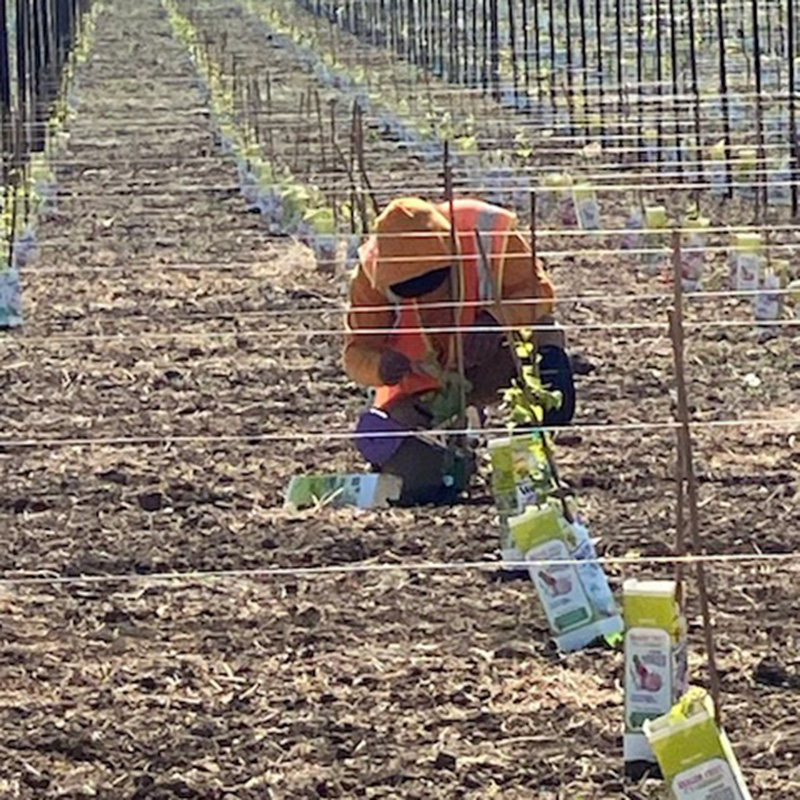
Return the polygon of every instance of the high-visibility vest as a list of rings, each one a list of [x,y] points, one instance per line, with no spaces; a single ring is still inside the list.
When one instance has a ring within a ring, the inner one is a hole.
[[[453,210],[459,255],[455,266],[460,269],[461,297],[456,300],[456,326],[463,328],[473,324],[480,308],[478,303],[482,301],[488,304],[494,299],[495,275],[498,288],[502,285],[502,268],[508,240],[507,234],[516,224],[516,216],[507,210],[473,199],[454,200]],[[387,342],[388,347],[404,354],[413,363],[426,361],[432,349],[423,325],[417,302],[413,299],[405,299],[398,304],[394,328]],[[374,403],[377,408],[384,409],[401,398],[440,389],[440,382],[433,376],[414,372],[405,376],[398,385],[377,387]],[[447,371],[455,367],[455,337],[449,333],[446,363],[442,365]],[[450,218],[449,202],[436,207],[441,213]],[[481,235],[481,243],[489,263],[485,263],[476,236]]]

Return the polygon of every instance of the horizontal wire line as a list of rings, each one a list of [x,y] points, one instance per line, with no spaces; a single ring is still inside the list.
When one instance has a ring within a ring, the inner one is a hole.
[[[528,241],[534,236],[538,240],[546,238],[586,238],[595,242],[600,237],[609,237],[656,234],[661,235],[676,233],[687,234],[697,234],[707,238],[725,235],[779,233],[794,234],[800,231],[800,224],[767,223],[763,224],[744,223],[723,226],[691,227],[670,224],[663,228],[633,227],[585,229],[541,227],[532,232],[525,226],[512,231],[514,235]],[[375,231],[368,234],[340,232],[330,234],[330,238],[339,241],[349,242],[355,239],[362,242],[372,239],[379,241],[384,238],[393,240],[406,239],[417,241],[429,238],[437,243],[441,238],[441,233],[423,231],[413,232],[382,233]],[[261,240],[269,242],[286,242],[292,235],[270,233],[266,231],[254,230],[254,234]],[[75,241],[66,237],[37,240],[37,247],[50,246],[62,247]],[[507,236],[509,234],[489,229],[475,228],[467,232],[477,233],[486,238]],[[722,245],[707,244],[704,248],[683,245],[682,251],[698,251]],[[180,241],[163,239],[166,245],[178,245]],[[771,243],[764,240],[762,247],[767,248]]]
[[[562,187],[550,187],[532,182],[533,177],[521,172],[514,173],[520,178],[530,177],[531,186],[523,186],[513,181],[471,185],[468,178],[453,174],[456,192],[467,190],[484,193],[493,192],[513,192],[526,191],[537,194],[559,194],[587,184],[596,192],[633,190],[650,187],[654,190],[665,184],[659,182],[659,173],[655,170],[651,175],[643,176],[639,174],[621,175],[580,175],[580,179],[573,185]],[[222,184],[180,184],[166,185],[160,188],[149,181],[140,185],[132,184],[100,191],[95,190],[78,192],[67,189],[57,189],[52,196],[57,200],[73,200],[102,199],[110,197],[129,197],[132,190],[138,197],[145,198],[183,195],[197,193],[235,193],[240,191],[240,183]],[[766,170],[748,170],[753,179],[698,182],[695,178],[680,181],[685,172],[677,171],[661,175],[664,181],[678,182],[679,187],[688,188],[687,181],[692,180],[691,189],[699,185],[713,189],[770,189],[800,185],[800,178],[778,181],[769,178],[773,173]],[[320,183],[318,179],[335,177],[339,172],[314,172],[314,181],[301,180],[328,194],[331,190],[331,184]],[[382,186],[378,188],[356,187],[355,192],[362,194],[381,194],[394,193],[395,187]],[[415,184],[415,190],[423,188],[425,192],[442,191],[442,184],[432,183],[427,185]],[[280,188],[280,180],[264,186]],[[646,176],[650,183],[633,183]],[[339,191],[350,193],[350,189],[339,186]],[[294,173],[295,178],[301,178],[302,169]],[[605,181],[601,184],[592,178],[599,178]],[[781,207],[773,201],[767,204]],[[485,181],[486,175],[476,176]],[[632,183],[624,183],[629,178]]]
[[[672,251],[668,243],[661,246],[627,248],[621,247],[586,247],[555,249],[537,249],[537,257],[554,259],[581,256],[601,256],[670,255]],[[725,245],[708,245],[702,246],[682,246],[681,253],[723,253],[740,252],[746,249],[735,244]],[[765,253],[771,251],[793,251],[800,248],[800,241],[794,242],[762,243],[760,252]],[[382,263],[415,263],[432,262],[432,258],[425,256],[395,256],[381,258]],[[648,233],[668,238],[673,228],[638,230],[643,235]],[[439,256],[436,260],[444,265],[460,260],[463,256]],[[47,270],[60,271],[70,268],[40,268],[45,275]],[[119,266],[106,268],[110,270],[130,269],[129,267]],[[195,269],[201,262],[194,262],[188,269]],[[27,274],[33,274],[39,270],[33,266]],[[287,236],[282,239],[297,239],[297,236]],[[209,268],[214,267],[214,262],[206,262]],[[244,264],[256,264],[259,262],[240,262]],[[531,237],[519,232],[526,240]],[[596,269],[607,266],[598,263]],[[703,228],[696,231],[702,236]],[[530,254],[522,254],[518,257],[523,257]],[[495,234],[481,234],[485,236],[490,236]],[[222,264],[215,268],[222,269]],[[731,234],[738,233],[732,229]],[[267,267],[268,263],[262,265]]]
[[[783,187],[789,188],[800,185],[800,179],[776,180],[739,180],[735,178],[717,182],[693,179],[687,175],[685,180],[679,180],[680,172],[675,174],[662,182],[654,181],[647,183],[590,183],[589,187],[599,194],[639,191],[656,192],[674,191],[717,190],[759,189]],[[457,179],[458,175],[454,173],[454,188],[457,193],[466,190],[483,194],[501,192],[510,193],[523,190],[535,194],[559,193],[563,189],[534,185],[521,186],[514,183],[482,184],[475,185]],[[326,194],[333,193],[362,195],[388,193],[394,194],[397,190],[391,188],[370,190],[366,187],[350,187],[341,182],[333,184],[313,184],[315,189]],[[404,195],[436,192],[441,195],[443,189],[441,184],[428,184],[414,183],[410,186],[405,185],[403,189]],[[90,197],[127,196],[127,191],[120,190],[114,192],[78,194],[75,198]],[[232,192],[240,190],[238,184],[204,187],[201,191]],[[160,192],[154,192],[149,196],[176,195],[190,193],[166,189]],[[747,198],[748,203],[754,203],[756,198]],[[68,199],[70,195],[62,195],[60,199]],[[575,187],[569,186],[566,191],[570,191]],[[191,191],[200,191],[193,187]]]
[[[48,160],[47,165],[53,169],[78,168],[89,170],[119,169],[121,164],[125,167],[137,167],[141,169],[159,169],[165,164],[176,167],[189,167],[212,164],[229,169],[228,156],[221,154],[214,156],[196,156],[186,157],[182,153],[174,156],[126,158],[106,162],[58,159]],[[593,169],[605,171],[620,170],[623,174],[628,171],[640,171],[647,167],[655,177],[664,173],[658,162],[648,160],[633,162],[621,162],[609,159],[599,162],[595,160],[588,162]],[[553,163],[542,163],[530,165],[515,165],[515,174],[535,176],[544,172],[562,173],[566,165]],[[726,159],[716,160],[708,157],[704,159],[677,159],[661,161],[661,166],[666,164],[680,166],[678,173],[716,163],[725,164]],[[381,140],[378,147],[422,145],[412,140]],[[762,150],[787,152],[791,147],[789,143],[764,143]],[[464,157],[478,157],[479,153],[464,151],[453,145],[452,153]],[[759,163],[781,163],[778,156],[767,155],[763,158],[756,158]],[[478,140],[485,145],[507,141],[503,138],[482,137]],[[301,158],[300,163],[305,164],[323,160],[312,154]],[[647,152],[666,153],[671,149],[664,148],[644,148]],[[582,178],[593,179],[596,174],[581,172]],[[568,155],[575,157],[584,156],[580,150]],[[727,160],[735,167],[737,161],[733,157]],[[460,168],[458,164],[453,164],[454,172],[458,173]],[[318,174],[335,174],[331,169]],[[288,147],[280,153],[286,156]],[[743,145],[740,149],[753,149]],[[153,163],[153,167],[141,166]],[[756,170],[760,174],[764,174],[764,170]],[[285,159],[296,162],[293,157]],[[563,155],[563,148],[557,151]],[[509,145],[509,152],[514,152]],[[542,152],[537,149],[537,156]]]
[[[595,433],[613,433],[638,432],[659,433],[673,431],[681,427],[681,423],[674,421],[655,423],[580,424],[568,427],[544,426],[532,428],[518,428],[510,433],[508,428],[488,428],[477,431],[468,429],[440,429],[359,433],[355,431],[304,431],[296,433],[283,433],[177,436],[166,434],[159,436],[71,438],[37,438],[0,440],[0,449],[24,449],[72,447],[173,445],[194,444],[260,444],[266,442],[353,441],[364,439],[379,439],[476,435],[501,438],[511,435],[524,436],[539,433],[568,433],[573,435],[588,431]],[[690,427],[700,429],[716,429],[782,427],[800,426],[800,414],[796,417],[768,419],[744,419],[693,421],[689,423]]]
[[[572,559],[538,559],[526,561],[500,560],[484,560],[456,562],[358,563],[301,567],[270,567],[247,569],[185,571],[135,574],[130,573],[74,576],[58,575],[42,575],[15,577],[0,574],[0,586],[8,587],[109,584],[118,583],[191,583],[216,580],[239,580],[290,577],[314,577],[393,572],[426,572],[430,573],[524,569],[558,566],[577,566],[595,564],[602,566],[618,566],[696,564],[779,564],[800,561],[800,552],[784,553],[745,553],[697,554],[654,556],[610,556],[584,560]]]
[[[397,306],[392,304],[359,306],[352,309],[332,297],[329,305],[289,309],[237,310],[212,314],[190,314],[174,318],[184,321],[238,318],[253,318],[327,314],[368,313],[373,312],[396,312]],[[492,305],[536,306],[546,304],[578,304],[582,305],[668,301],[674,302],[674,293],[664,293],[594,294],[557,296],[553,299],[539,298],[503,299],[499,301],[493,301]],[[685,300],[741,299],[754,298],[765,293],[764,289],[751,290],[739,290],[684,292],[683,296]],[[468,307],[480,308],[486,306],[486,302],[478,300],[426,302],[425,307],[432,310]],[[766,290],[770,295],[785,296],[795,293],[793,289],[784,288]],[[150,320],[149,316],[123,315],[124,320]],[[25,277],[31,277],[28,271]],[[107,268],[96,268],[101,271]]]
[[[64,336],[24,336],[12,335],[0,338],[0,346],[57,346],[71,344],[98,343],[109,343],[180,340],[216,340],[229,337],[254,339],[282,337],[305,337],[388,336],[397,331],[393,328],[372,328],[300,329],[208,331],[142,332],[115,334],[95,334]],[[403,328],[402,333],[421,333],[434,334],[510,332],[524,330],[539,332],[554,331],[554,326],[533,323],[514,326],[461,326],[415,327]],[[800,318],[771,320],[708,320],[684,323],[688,329],[727,329],[731,328],[776,329],[800,327]],[[666,328],[666,322],[654,321],[619,323],[559,323],[558,329],[577,331],[627,331]],[[665,330],[655,337],[659,339],[669,336]],[[354,317],[361,313],[356,309],[349,314]]]
[[[599,127],[616,129],[631,128],[642,130],[661,125],[661,135],[645,137],[653,140],[673,138],[677,127],[693,134],[697,133],[696,122],[681,115],[670,115],[679,110],[676,103],[649,97],[656,102],[644,106],[640,121],[636,100],[630,102],[627,113],[621,114],[615,104],[609,103],[613,110],[606,113],[602,122],[596,120],[589,122],[568,122],[556,119],[538,109],[533,113],[515,112],[520,114],[520,120],[513,118],[514,109],[498,108],[510,113],[499,121],[507,125],[516,124],[523,128],[539,127],[547,122],[547,129],[591,129],[598,138],[610,140],[620,137],[620,133],[600,133]],[[102,125],[111,129],[122,126],[138,130],[159,129],[160,125],[174,128],[188,124],[205,127],[218,116],[210,105],[185,110],[153,109],[162,115],[153,117],[149,123],[141,121],[141,115],[128,110],[124,113],[109,114],[109,107],[86,108],[83,113],[88,117],[90,112],[102,114]],[[229,116],[271,123],[263,129],[308,128],[319,130],[318,121],[288,106],[288,101],[273,100],[274,105],[287,107],[278,111],[244,109],[240,106],[230,110]],[[364,123],[381,122],[392,109],[388,101],[364,109]],[[408,122],[429,121],[428,115],[438,109],[425,109],[407,108],[396,115],[398,120]],[[713,120],[707,121],[698,134],[704,139],[721,130],[725,116],[715,111]],[[79,115],[75,121],[67,122],[64,131],[70,134],[81,128],[83,117]],[[755,135],[757,128],[733,127],[731,135]],[[50,121],[38,122],[30,121],[19,125],[35,129],[50,126]],[[686,101],[684,112],[693,112],[698,106],[694,101]],[[764,136],[778,134],[769,130],[769,119],[762,123]],[[585,133],[568,134],[568,139],[586,139]],[[350,115],[342,111],[336,119],[344,123]],[[667,115],[652,105],[669,106]],[[364,86],[359,89],[375,93],[376,89]],[[304,83],[317,83],[311,75]],[[149,107],[142,103],[142,110],[149,112]],[[422,106],[427,98],[416,100]],[[788,108],[788,100],[780,109]]]

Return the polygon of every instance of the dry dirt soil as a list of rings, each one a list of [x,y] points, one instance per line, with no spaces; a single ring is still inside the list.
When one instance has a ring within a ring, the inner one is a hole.
[[[494,560],[499,532],[484,480],[477,481],[469,503],[451,509],[285,512],[280,494],[293,473],[360,468],[345,436],[366,396],[340,371],[340,331],[345,274],[321,274],[306,247],[269,234],[238,193],[235,163],[219,151],[195,73],[157,0],[112,0],[99,19],[93,55],[80,74],[80,109],[58,172],[59,214],[40,225],[40,254],[25,276],[25,329],[0,340],[0,543],[0,574],[44,581],[0,583],[0,798],[256,799],[261,798],[645,798],[662,796],[658,783],[626,783],[621,765],[621,655],[600,649],[564,656],[554,654],[530,583],[504,582],[494,570],[420,571],[415,563]],[[663,301],[607,300],[563,302],[559,314],[592,370],[579,378],[579,410],[574,429],[557,437],[557,459],[565,479],[575,488],[606,556],[667,554],[675,539],[674,434],[657,425],[672,418],[673,369]],[[800,624],[796,561],[714,564],[709,573],[727,727],[755,798],[800,798]],[[800,549],[797,425],[699,426],[695,435],[702,535],[712,552],[790,554]],[[798,346],[790,331],[763,342],[750,327],[690,326],[687,359],[692,412],[699,421],[798,419]],[[547,260],[562,296],[670,291],[626,259],[587,255]],[[309,75],[228,4],[218,2],[205,23],[229,33],[227,46],[255,71],[269,65],[288,84],[308,85]],[[412,568],[308,576],[235,574],[261,568],[367,564]],[[696,682],[706,685],[705,659],[696,593],[689,582],[691,665]],[[689,322],[747,318],[740,305],[719,300],[689,307]],[[227,576],[145,581],[152,572],[228,571]],[[370,163],[376,186],[397,174],[377,155]],[[644,568],[609,568],[614,586]],[[630,422],[630,430],[584,428]],[[405,158],[414,175],[426,167]]]

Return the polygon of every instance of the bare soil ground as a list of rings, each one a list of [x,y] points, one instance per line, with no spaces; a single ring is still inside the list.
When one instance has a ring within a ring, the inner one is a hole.
[[[339,330],[342,297],[344,277],[320,275],[305,247],[270,236],[237,193],[235,164],[219,154],[190,65],[157,0],[113,1],[99,19],[95,54],[81,75],[81,109],[59,177],[60,213],[41,227],[42,253],[25,278],[26,329],[0,342],[3,444],[0,448],[0,568],[4,576],[87,576],[426,561],[471,561],[494,557],[498,534],[487,490],[478,484],[469,505],[444,510],[335,511],[291,515],[281,509],[281,492],[292,473],[357,467],[347,440],[310,435],[347,431],[366,396],[340,373],[338,334],[302,331]],[[142,583],[115,581],[0,585],[0,798],[395,798],[637,798],[661,796],[658,784],[631,785],[621,778],[621,656],[598,650],[561,657],[552,652],[531,585],[475,570],[413,570],[261,579],[252,576]],[[665,302],[621,302],[565,303],[560,314],[569,326],[647,321],[648,328],[572,328],[571,339],[595,370],[580,378],[577,428],[559,438],[558,462],[578,494],[607,555],[667,553],[674,539],[674,434],[663,429],[581,430],[579,424],[665,422],[671,416],[672,356],[665,334]],[[800,688],[798,567],[788,562],[715,565],[710,572],[728,728],[755,798],[800,798]],[[800,545],[797,427],[731,426],[696,431],[704,536],[712,552],[793,553]],[[763,343],[749,327],[694,329],[689,342],[690,395],[698,420],[797,418],[798,348],[790,332]],[[624,260],[550,258],[562,296],[668,289]],[[288,85],[302,69],[230,13],[213,22],[253,70],[271,67]],[[705,683],[700,624],[693,591],[690,597],[692,667],[698,683]],[[689,320],[742,318],[742,307],[718,302],[691,306]],[[375,158],[376,185],[396,168]],[[297,433],[295,441],[265,439],[265,435]],[[624,570],[609,570],[618,587]],[[71,439],[65,446],[34,440]]]

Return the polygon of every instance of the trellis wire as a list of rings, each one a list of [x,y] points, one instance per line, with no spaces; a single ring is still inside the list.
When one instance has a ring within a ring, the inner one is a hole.
[[[662,566],[710,564],[781,564],[800,562],[800,551],[786,553],[752,553],[692,554],[665,556],[606,556],[595,559],[578,561],[571,559],[518,561],[506,560],[370,563],[353,563],[296,567],[270,567],[235,570],[207,570],[168,572],[68,575],[46,575],[23,572],[21,576],[0,575],[0,587],[32,587],[45,585],[56,586],[126,583],[191,583],[226,580],[260,580],[287,577],[319,577],[392,572],[420,572],[437,573],[448,572],[514,570],[561,565],[578,566],[585,564],[597,564],[601,566]]]

